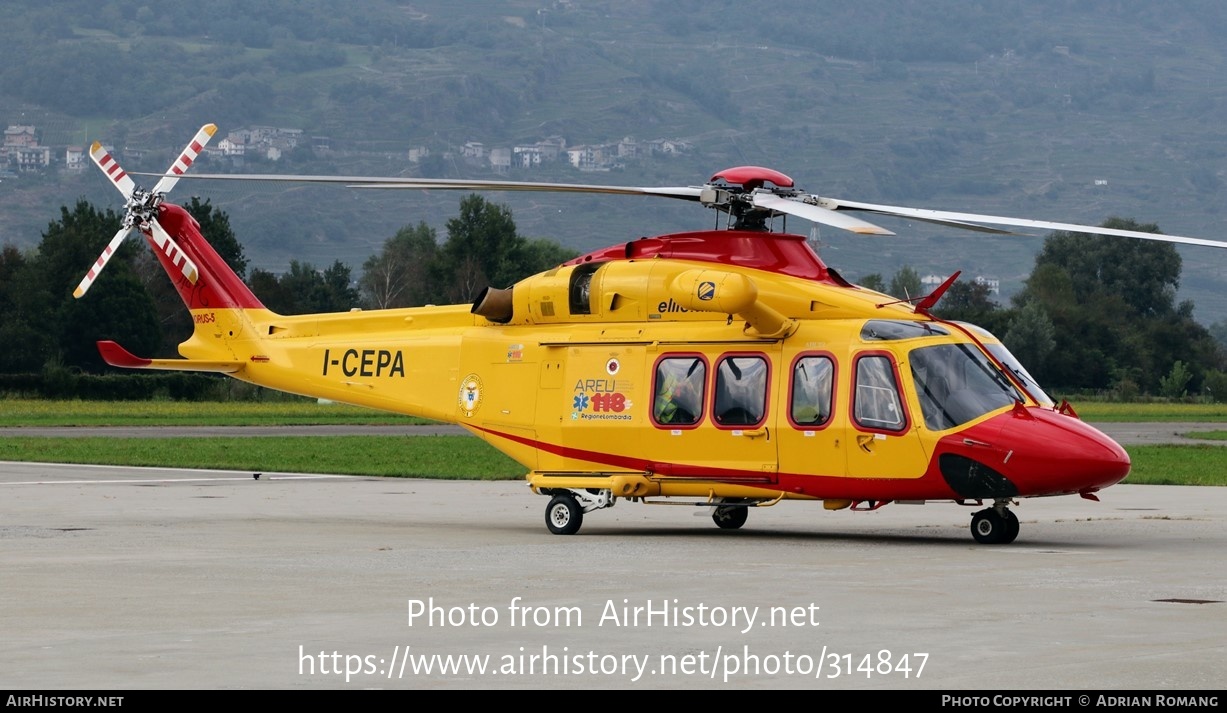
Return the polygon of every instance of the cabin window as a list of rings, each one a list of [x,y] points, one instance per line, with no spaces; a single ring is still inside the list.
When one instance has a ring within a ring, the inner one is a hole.
[[[654,384],[653,417],[658,424],[676,426],[687,426],[697,424],[703,414],[707,364],[699,356],[665,357],[656,364]]]
[[[868,429],[892,431],[903,431],[906,427],[897,381],[891,359],[883,355],[866,355],[857,359],[855,370],[855,388],[854,417],[858,425]]]
[[[972,344],[949,344],[913,349],[909,355],[912,375],[925,424],[930,430],[946,430],[970,421],[992,411],[1022,400],[1022,396],[1004,374],[989,360],[987,356]]]
[[[719,426],[751,426],[759,424],[764,420],[766,413],[769,368],[767,360],[761,356],[727,356],[717,364],[713,418]]]
[[[832,412],[832,398],[834,382],[834,362],[830,357],[821,355],[799,357],[796,361],[792,373],[790,415],[794,424],[801,427],[812,427],[827,424]]]

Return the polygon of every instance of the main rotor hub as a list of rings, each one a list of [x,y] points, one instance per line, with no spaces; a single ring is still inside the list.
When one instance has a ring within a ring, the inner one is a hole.
[[[150,221],[156,218],[159,207],[163,201],[164,195],[160,193],[155,193],[136,187],[126,202],[125,207],[126,213],[123,220],[123,226],[128,227],[139,226],[143,231],[148,229]]]
[[[756,166],[741,166],[723,170],[713,175],[708,183],[723,183],[732,186],[740,186],[743,192],[749,192],[764,187],[768,182],[779,188],[794,188],[795,184],[791,177],[772,169]]]
[[[754,195],[760,193],[792,197],[798,194],[793,178],[772,169],[755,166],[742,166],[726,169],[714,174],[698,198],[703,205],[728,213],[731,218],[729,227],[736,230],[759,231],[770,231],[769,222],[777,213],[773,210],[754,205]]]

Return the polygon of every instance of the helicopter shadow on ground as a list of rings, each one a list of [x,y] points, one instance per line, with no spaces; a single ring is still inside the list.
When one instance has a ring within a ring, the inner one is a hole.
[[[597,539],[612,538],[642,542],[655,538],[664,546],[678,541],[712,543],[818,543],[826,545],[858,545],[869,544],[924,547],[940,546],[963,549],[972,548],[996,552],[1011,550],[1035,551],[1037,547],[1049,552],[1068,551],[1072,548],[1105,551],[1129,547],[1127,542],[1107,542],[1097,536],[1094,540],[1066,539],[1039,532],[1028,535],[1025,530],[1018,540],[1008,545],[981,545],[972,540],[968,525],[945,524],[939,523],[924,525],[884,525],[871,531],[855,531],[851,528],[841,529],[834,525],[822,529],[800,530],[794,527],[775,529],[769,524],[758,526],[749,525],[737,530],[724,530],[702,524],[679,523],[675,525],[622,523],[595,523],[586,523],[580,532],[569,536],[551,535],[542,531],[541,537],[564,542],[577,539],[587,542]],[[457,527],[477,527],[488,532],[521,534],[540,526],[526,523],[525,528],[514,528],[492,523],[457,523]]]

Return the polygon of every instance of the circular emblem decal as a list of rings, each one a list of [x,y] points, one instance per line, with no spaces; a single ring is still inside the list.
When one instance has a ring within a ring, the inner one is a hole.
[[[620,362],[615,358],[611,358],[606,362],[605,369],[610,376],[616,376],[620,369]]]
[[[458,397],[459,408],[465,417],[472,417],[480,405],[482,397],[482,384],[480,378],[477,374],[470,374],[462,379]]]

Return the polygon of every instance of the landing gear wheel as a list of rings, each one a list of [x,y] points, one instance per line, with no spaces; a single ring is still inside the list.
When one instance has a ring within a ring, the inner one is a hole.
[[[547,527],[552,534],[559,535],[568,535],[575,534],[580,529],[583,519],[583,510],[574,496],[568,493],[561,493],[553,496],[546,507],[545,516]]]
[[[715,508],[712,517],[716,525],[722,529],[728,529],[732,530],[741,528],[747,520],[748,516],[748,507],[744,506],[722,505]]]
[[[1010,510],[1004,511],[1004,518],[1006,527],[1003,539],[1001,540],[1001,544],[1008,544],[1013,542],[1018,536],[1020,529],[1020,524],[1017,516]]]
[[[1018,517],[1008,510],[999,511],[993,507],[974,513],[971,525],[971,531],[974,539],[980,544],[1007,544],[1013,541],[1018,535],[1019,529]]]

